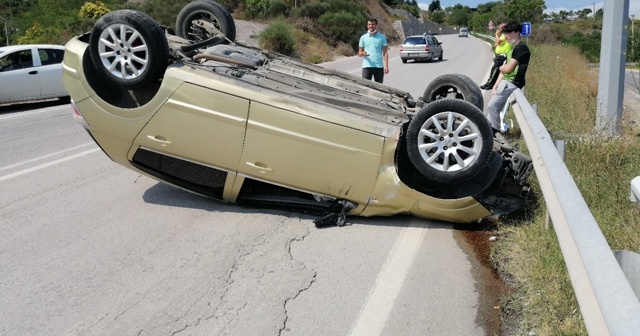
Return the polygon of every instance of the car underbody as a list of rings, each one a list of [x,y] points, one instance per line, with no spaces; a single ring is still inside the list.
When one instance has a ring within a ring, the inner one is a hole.
[[[65,58],[65,83],[74,101],[76,116],[103,151],[115,162],[169,184],[218,200],[251,206],[284,208],[319,215],[318,225],[343,225],[347,214],[369,216],[408,213],[421,217],[466,222],[493,215],[507,214],[523,208],[528,202],[530,159],[509,145],[493,146],[478,106],[482,106],[482,97],[476,85],[465,76],[452,74],[431,82],[423,96],[415,99],[407,92],[344,73],[301,62],[286,56],[231,41],[212,22],[190,21],[206,38],[192,40],[176,35],[171,28],[158,26],[166,43],[166,63],[157,67],[162,74],[143,83],[126,81],[126,66],[112,80],[114,65],[95,49],[96,35],[125,23],[133,27],[142,13],[123,12],[107,17],[118,23],[101,22],[107,28],[78,36],[68,43]],[[205,124],[210,122],[215,117],[232,125],[215,131],[208,132]],[[194,6],[204,6],[219,15],[220,5],[207,0],[199,0]],[[236,141],[239,151],[208,145]],[[230,132],[226,138],[216,132]]]

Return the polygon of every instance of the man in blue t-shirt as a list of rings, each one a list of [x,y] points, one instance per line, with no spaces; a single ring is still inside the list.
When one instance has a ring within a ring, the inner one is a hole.
[[[360,57],[364,57],[362,68],[362,77],[369,80],[373,78],[377,83],[383,83],[384,74],[389,72],[388,62],[387,41],[384,34],[377,32],[377,19],[373,18],[368,20],[367,25],[368,31],[360,37],[358,56]]]

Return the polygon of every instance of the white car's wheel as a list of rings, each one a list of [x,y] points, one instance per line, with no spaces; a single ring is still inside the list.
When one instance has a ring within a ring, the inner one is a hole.
[[[163,31],[155,21],[145,14],[134,10],[119,10],[106,14],[97,21],[92,30],[89,47],[92,63],[101,75],[107,80],[124,89],[135,89],[143,87],[160,79],[163,75],[169,60],[169,53],[168,44]]]
[[[487,120],[475,106],[463,100],[445,99],[425,105],[414,117],[410,122],[406,135],[408,156],[415,167],[425,179],[433,183],[442,184],[463,182],[474,177],[485,167],[491,156],[493,143],[490,126]]]

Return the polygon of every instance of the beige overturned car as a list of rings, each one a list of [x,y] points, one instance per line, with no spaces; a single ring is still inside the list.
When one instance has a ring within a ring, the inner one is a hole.
[[[222,201],[247,205],[277,207],[318,215],[317,225],[343,225],[346,215],[376,216],[409,213],[421,217],[457,222],[468,222],[492,215],[509,213],[522,208],[527,202],[530,159],[508,146],[495,146],[488,123],[479,109],[483,104],[481,91],[469,78],[456,74],[439,77],[427,86],[423,97],[415,99],[405,92],[351,75],[300,62],[285,56],[235,43],[235,24],[229,12],[217,2],[201,0],[186,5],[177,16],[176,30],[160,26],[145,14],[130,10],[113,11],[100,18],[91,32],[74,38],[67,43],[63,64],[65,85],[72,99],[75,116],[109,158],[125,167],[175,186]]]

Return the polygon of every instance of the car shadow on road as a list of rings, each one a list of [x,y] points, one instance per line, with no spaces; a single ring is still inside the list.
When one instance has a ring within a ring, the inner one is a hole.
[[[321,217],[324,214],[315,214],[296,211],[290,209],[277,207],[256,207],[226,203],[202,196],[159,182],[144,191],[143,200],[147,203],[175,207],[197,209],[213,212],[258,213],[284,215],[312,221]],[[347,216],[345,226],[358,225],[395,227],[417,227],[429,229],[452,229],[458,231],[482,231],[486,229],[486,225],[477,223],[459,224],[449,222],[424,219],[409,215],[401,214],[400,215],[371,217]],[[318,229],[341,228],[334,226],[329,226]]]
[[[145,203],[167,206],[203,210],[213,212],[245,213],[258,213],[283,215],[293,214],[298,215],[298,213],[285,209],[281,209],[273,207],[252,207],[239,205],[231,203],[227,203],[186,191],[176,187],[159,182],[146,190],[142,196]],[[314,219],[314,216],[300,213],[300,218],[309,218]]]
[[[61,99],[55,98],[53,99],[23,103],[7,104],[0,104],[0,115],[5,115],[27,111],[58,106],[69,104],[69,99]]]

